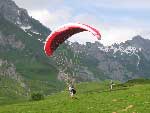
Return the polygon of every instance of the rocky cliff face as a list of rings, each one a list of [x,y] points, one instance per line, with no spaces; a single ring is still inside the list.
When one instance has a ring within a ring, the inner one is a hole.
[[[9,89],[10,87],[9,85],[14,82],[15,84],[12,85],[15,86],[10,89],[14,91],[15,91],[16,95],[22,95],[26,96],[30,93],[30,89],[26,84],[24,80],[19,74],[16,70],[16,68],[14,64],[9,62],[6,60],[4,60],[0,59],[0,87],[5,87]],[[16,88],[20,87],[21,88],[17,89]],[[1,83],[2,81],[2,85]]]
[[[27,10],[23,9],[24,8],[19,8],[15,3],[14,1],[10,0],[0,0],[0,15],[5,18],[5,19],[18,26],[23,30],[27,32],[28,31],[30,31],[35,34],[45,34],[45,35],[49,34],[50,30],[44,26],[37,20],[36,20],[28,15]],[[41,28],[38,28],[39,27]]]
[[[27,11],[24,9],[18,7],[13,1],[9,0],[0,0],[0,4],[1,2],[0,7],[0,14],[6,19],[12,22],[13,23],[14,23],[18,25],[28,25],[29,23],[30,17],[28,15]]]
[[[142,38],[141,36],[134,36],[132,40],[128,40],[124,43],[116,44],[114,44],[110,46],[104,46],[101,44],[97,42],[93,43],[86,43],[86,45],[82,45],[73,43],[71,45],[73,51],[78,52],[80,51],[84,56],[82,60],[85,61],[83,64],[86,63],[86,65],[90,71],[91,66],[93,66],[97,71],[97,73],[94,73],[91,71],[93,74],[94,76],[96,74],[96,77],[99,77],[98,73],[103,73],[104,77],[111,79],[125,81],[129,79],[131,79],[141,77],[150,77],[150,73],[148,70],[149,67],[150,69],[149,61],[150,63],[150,40]]]
[[[11,46],[11,48],[23,50],[25,48],[25,44],[20,40],[17,40],[15,36],[16,35],[12,35],[4,36],[0,31],[0,45],[5,47],[10,46]]]
[[[49,59],[45,56],[43,49],[45,38],[51,33],[50,29],[44,26],[37,20],[36,20],[29,16],[26,10],[18,7],[12,0],[0,0],[0,80],[0,87],[3,86],[7,86],[7,91],[4,90],[4,95],[8,94],[8,96],[12,94],[13,96],[16,95],[27,95],[35,91],[40,91],[50,93],[60,89],[60,87],[61,83],[57,80],[57,69],[52,66],[54,65],[49,63]],[[53,85],[50,85],[54,83],[57,83]],[[57,87],[58,86],[57,90],[55,87]]]

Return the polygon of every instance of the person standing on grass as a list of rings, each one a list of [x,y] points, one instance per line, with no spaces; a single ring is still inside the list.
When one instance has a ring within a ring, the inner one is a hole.
[[[68,87],[71,98],[73,98],[76,93],[76,91],[73,85],[71,84],[70,83]]]
[[[114,80],[111,80],[110,85],[110,90],[114,89],[113,88],[113,85],[115,85],[113,81]]]

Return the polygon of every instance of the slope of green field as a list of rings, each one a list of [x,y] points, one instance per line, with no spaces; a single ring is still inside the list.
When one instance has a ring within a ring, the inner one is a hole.
[[[46,57],[46,56],[43,49],[44,44],[42,43],[38,40],[39,38],[45,40],[45,39],[50,32],[50,30],[49,30],[40,24],[36,21],[32,20],[33,27],[38,27],[36,28],[39,32],[40,31],[41,35],[39,35],[32,33],[28,31],[24,32],[25,31],[19,28],[19,27],[5,19],[3,16],[0,16],[0,34],[2,38],[1,40],[2,44],[0,44],[0,60],[9,62],[7,63],[9,64],[5,64],[5,66],[0,66],[0,72],[2,73],[0,76],[0,99],[0,104],[6,103],[10,103],[5,101],[5,100],[9,99],[14,100],[13,98],[20,96],[23,99],[25,94],[26,96],[27,90],[31,90],[30,91],[29,93],[38,92],[43,92],[44,94],[48,94],[62,90],[64,86],[63,87],[63,82],[60,82],[57,78],[58,71],[54,65],[55,64],[51,63],[51,58]],[[6,75],[9,73],[7,72],[12,73],[12,70],[7,71],[9,66],[10,67],[11,67],[10,63],[11,64],[13,65],[13,69],[16,74],[14,74],[19,76],[22,80],[21,82],[27,86],[25,88],[20,86],[20,81],[16,78],[12,79],[14,75]],[[24,47],[22,48],[18,47],[17,49],[14,45],[18,43],[16,42],[21,42],[21,43]],[[3,86],[7,86],[7,88],[3,88]],[[32,35],[28,35],[29,32]],[[5,73],[4,75],[2,74]]]
[[[104,82],[106,83],[82,83],[77,85],[76,87],[78,92],[76,96],[76,99],[71,99],[69,96],[67,91],[65,91],[55,94],[49,96],[44,99],[45,100],[39,101],[33,101],[10,105],[5,105],[0,107],[0,113],[150,113],[150,83],[148,82],[144,84],[137,83],[135,84],[134,85],[132,81],[132,85],[127,83],[123,85],[117,85],[115,86],[113,91],[109,91],[108,84],[108,83]]]

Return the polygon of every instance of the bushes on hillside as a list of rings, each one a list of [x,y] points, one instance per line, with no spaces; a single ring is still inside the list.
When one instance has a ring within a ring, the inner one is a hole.
[[[32,93],[31,96],[31,100],[36,101],[43,100],[44,99],[44,95],[41,93]]]

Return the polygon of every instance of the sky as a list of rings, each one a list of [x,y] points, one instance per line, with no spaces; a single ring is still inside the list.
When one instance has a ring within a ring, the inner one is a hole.
[[[58,27],[63,25],[64,24],[78,22],[88,24],[96,28],[101,32],[102,38],[100,42],[105,45],[110,45],[114,43],[119,43],[128,40],[137,35],[141,35],[142,37],[150,39],[150,0],[14,0],[19,7],[24,8],[28,10],[29,15],[38,20],[44,25],[50,28],[52,31]],[[93,37],[90,33],[86,32],[84,32],[73,36],[69,39],[72,41],[78,41],[79,43],[83,43],[91,41],[92,42],[97,41],[96,37]]]

